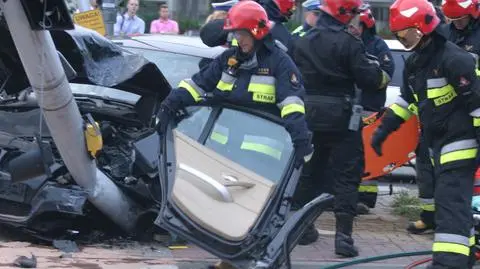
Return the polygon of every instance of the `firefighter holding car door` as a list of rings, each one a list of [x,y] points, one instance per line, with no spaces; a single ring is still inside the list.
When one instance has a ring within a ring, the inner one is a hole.
[[[225,51],[189,79],[182,80],[177,89],[172,90],[166,99],[162,102],[158,116],[160,120],[157,129],[160,134],[165,132],[169,120],[182,108],[200,103],[207,97],[209,102],[218,103],[228,102],[259,109],[278,115],[284,120],[284,126],[291,136],[295,152],[294,167],[299,168],[312,157],[313,148],[310,142],[310,135],[305,118],[305,109],[303,100],[305,92],[300,73],[291,59],[283,50],[277,47],[270,33],[272,25],[263,7],[254,1],[242,1],[230,8],[225,21],[224,30],[232,32],[239,45]],[[259,152],[272,147],[268,145],[262,146],[263,138],[256,141],[248,141],[249,149]],[[229,263],[221,262],[213,267],[217,268],[230,268]],[[254,133],[248,137],[255,137]],[[269,151],[264,153],[269,156]],[[256,148],[251,148],[257,144]]]
[[[334,210],[336,219],[335,254],[347,257],[353,257],[358,255],[352,236],[352,227],[358,200],[358,188],[364,168],[364,156],[362,136],[362,111],[359,97],[356,93],[355,84],[365,90],[378,91],[385,88],[390,79],[389,75],[380,68],[380,64],[376,61],[368,58],[362,40],[354,33],[350,32],[348,25],[359,25],[360,12],[366,8],[361,0],[324,0],[316,26],[296,42],[294,56],[305,81],[307,113],[307,119],[309,126],[314,132],[314,138],[315,152],[311,162],[312,178],[317,181],[334,182],[333,191],[335,198]],[[318,239],[318,233],[312,223],[298,243],[304,245],[312,243]],[[327,180],[325,176],[330,177],[334,180]]]
[[[433,6],[425,0],[397,0],[390,8],[390,29],[407,50],[414,51],[406,61],[400,95],[394,104],[386,110],[382,123],[373,134],[371,147],[380,155],[382,145],[389,135],[411,116],[416,113],[419,117],[421,130],[432,161],[435,184],[435,236],[433,246],[433,261],[429,268],[472,268],[474,260],[474,252],[469,249],[474,246],[473,223],[471,211],[471,203],[478,145],[478,129],[475,125],[476,119],[480,114],[479,82],[476,76],[476,63],[471,55],[451,42],[438,32],[440,21]]]
[[[394,60],[389,48],[385,41],[377,35],[376,30],[375,19],[370,9],[367,9],[360,14],[360,23],[359,30],[361,38],[366,48],[367,53],[371,54],[377,58],[382,69],[387,72],[390,77],[393,77],[395,66]],[[369,208],[374,208],[376,203],[378,191],[378,179],[370,179],[372,180],[362,181],[359,187],[359,200],[357,206],[357,214],[366,214],[369,212]],[[372,91],[363,91],[361,101],[364,111],[363,116],[367,117],[374,113],[382,110],[386,100],[386,94],[387,86],[384,89]]]

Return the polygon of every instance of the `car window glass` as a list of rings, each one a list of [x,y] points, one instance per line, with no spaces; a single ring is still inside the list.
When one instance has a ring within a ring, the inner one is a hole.
[[[176,129],[194,140],[198,140],[207,122],[209,116],[213,108],[207,107],[187,107],[187,116],[180,121],[177,125]]]
[[[239,164],[265,178],[277,183],[282,177],[285,169],[293,152],[293,148],[290,136],[283,126],[273,122],[250,114],[229,109],[223,109],[204,145],[227,158]]]
[[[163,51],[146,49],[127,47],[126,49],[132,52],[141,54],[147,59],[157,65],[168,81],[172,87],[176,87],[181,80],[188,78],[199,71],[199,63],[203,58],[194,56],[189,55],[179,54]]]
[[[405,61],[411,53],[412,52],[396,50],[392,50],[391,52],[394,60],[395,66],[395,70],[394,74],[390,83],[391,86],[395,86],[400,87],[402,83],[403,70],[404,68]]]

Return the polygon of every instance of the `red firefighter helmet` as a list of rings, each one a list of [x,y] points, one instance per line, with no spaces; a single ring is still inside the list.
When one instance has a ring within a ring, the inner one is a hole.
[[[295,0],[273,0],[276,5],[277,5],[279,9],[281,14],[285,16],[290,17],[295,10]]]
[[[433,32],[440,22],[440,20],[436,14],[434,6],[426,0],[396,0],[390,8],[390,16],[389,20],[390,30],[394,33],[396,37],[404,46],[408,50],[414,49],[419,43],[423,36],[428,35]]]
[[[254,39],[260,40],[264,38],[269,32],[272,25],[268,18],[267,14],[264,8],[259,4],[254,1],[241,1],[232,7],[227,14],[224,26],[224,30],[230,31],[239,30],[246,30],[253,35]]]
[[[324,0],[322,6],[321,4],[320,9],[332,16],[336,19],[344,24],[348,24],[351,20],[353,18],[363,10],[367,8],[364,5],[362,0]]]
[[[442,10],[444,14],[448,19],[453,20],[460,19],[466,16],[470,15],[475,18],[479,18],[479,4],[478,0],[444,0],[441,6]]]
[[[364,23],[367,28],[371,28],[375,26],[375,19],[370,9],[368,9],[366,10],[361,12],[360,15],[360,20],[363,24]]]

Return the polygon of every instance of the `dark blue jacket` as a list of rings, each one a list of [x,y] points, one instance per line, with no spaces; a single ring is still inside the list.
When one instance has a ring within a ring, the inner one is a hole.
[[[395,70],[395,65],[393,57],[388,46],[382,38],[368,30],[365,30],[362,35],[362,40],[364,43],[367,53],[377,57],[380,63],[381,68],[392,78]],[[363,91],[362,104],[365,110],[370,111],[378,111],[383,108],[386,100],[386,88],[381,90],[375,91]]]
[[[228,59],[232,58],[239,59],[241,54],[238,47],[233,47],[227,50],[216,58],[209,64],[204,67],[190,79],[183,80],[180,84],[178,89],[172,90],[164,102],[168,106],[176,108],[189,106],[202,101],[200,97],[208,93],[212,94],[211,102],[228,102],[259,109],[280,116],[284,119],[284,126],[291,136],[295,147],[309,144],[309,138],[307,124],[305,120],[303,100],[305,92],[299,71],[291,59],[286,53],[275,45],[271,37],[267,36],[265,42],[261,44],[256,53],[257,62],[256,67],[250,68],[245,67],[252,61],[247,61],[229,73]]]

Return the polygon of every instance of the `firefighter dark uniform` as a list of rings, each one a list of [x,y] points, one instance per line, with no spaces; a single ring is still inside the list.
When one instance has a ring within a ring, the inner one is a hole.
[[[382,38],[377,35],[376,30],[375,19],[369,8],[360,14],[360,20],[363,30],[361,37],[366,49],[367,53],[375,56],[378,60],[382,69],[392,78],[395,70],[395,65],[393,57],[388,46]],[[362,214],[368,213],[368,208],[374,208],[376,203],[378,192],[378,179],[370,179],[372,180],[362,181],[359,187],[359,201],[357,209],[357,213]],[[386,99],[386,87],[385,89],[372,91],[363,91],[361,101],[364,111],[364,116],[368,116],[376,112],[379,112],[384,106]]]
[[[159,117],[165,119],[170,117],[181,108],[201,102],[205,95],[210,95],[209,102],[229,102],[236,103],[270,112],[283,118],[285,127],[290,134],[298,157],[297,166],[302,164],[301,160],[306,156],[312,153],[309,134],[304,114],[305,110],[303,102],[304,90],[300,73],[289,56],[276,46],[270,35],[266,33],[258,35],[258,48],[253,56],[245,58],[239,47],[230,48],[216,58],[191,78],[181,81],[178,88],[172,91],[162,103]],[[242,3],[262,8],[258,4],[252,1],[245,1],[234,6],[229,13],[231,24],[235,25],[235,20],[233,16],[239,12],[235,7],[241,10],[247,10]],[[160,123],[158,127],[161,133],[165,127]],[[245,14],[250,17],[255,14]]]
[[[393,105],[386,110],[384,119],[372,137],[372,147],[381,156],[381,146],[390,133],[394,131],[414,113],[419,116],[421,129],[434,167],[435,189],[435,236],[433,246],[433,261],[429,268],[472,268],[469,262],[470,248],[474,243],[472,232],[473,222],[470,208],[478,145],[475,120],[480,110],[479,86],[475,72],[475,62],[469,54],[435,31],[440,21],[431,5],[425,0],[397,0],[390,8],[390,29],[407,49],[415,49],[414,53],[407,59],[403,75],[403,84],[401,88],[401,94]],[[411,16],[404,16],[408,10],[416,10]]]
[[[347,26],[352,19],[359,16],[361,1],[325,0],[322,6],[317,25],[302,38],[298,40],[295,46],[295,60],[305,80],[307,115],[307,120],[309,127],[314,133],[315,152],[310,163],[311,176],[317,182],[334,182],[333,191],[335,198],[334,208],[336,219],[335,252],[339,255],[350,257],[358,256],[358,252],[351,237],[353,221],[356,211],[358,196],[358,188],[364,168],[364,156],[361,129],[361,112],[357,114],[352,114],[355,101],[355,84],[363,89],[374,91],[385,87],[389,81],[389,76],[381,70],[378,62],[368,59],[361,39],[348,31]],[[298,244],[307,244],[315,241],[319,236],[312,224]],[[295,200],[301,198],[298,191],[294,196]],[[328,180],[327,176],[335,180]]]
[[[469,16],[471,19],[465,29],[457,30],[453,23],[441,25],[441,33],[446,36],[449,41],[453,42],[460,47],[469,52],[477,59],[480,51],[480,31],[478,17],[478,0],[471,1],[467,7],[463,5],[464,1],[458,0],[448,0],[443,3],[439,12],[437,9],[437,14],[441,13],[453,20]],[[421,233],[435,228],[434,215],[435,210],[434,201],[434,190],[435,186],[434,182],[433,169],[428,152],[428,147],[424,145],[424,138],[422,134],[417,150],[417,154],[416,162],[417,182],[419,189],[419,197],[422,203],[422,211],[419,220],[408,225],[407,230],[412,233]]]
[[[304,36],[308,30],[309,30],[315,25],[310,25],[308,21],[307,20],[308,16],[318,16],[319,9],[321,2],[318,0],[308,0],[302,3],[302,7],[304,8],[305,20],[303,24],[299,26],[291,33],[294,39],[294,40]]]
[[[284,45],[287,52],[291,56],[293,44],[293,40],[291,35],[283,23],[287,22],[292,12],[288,10],[294,9],[294,1],[288,0],[260,0],[259,2],[265,9],[268,15],[270,21],[274,22],[273,28],[271,29],[270,33],[274,39],[279,41]],[[210,47],[221,46],[226,44],[230,46],[236,46],[237,44],[236,40],[228,32],[223,30],[224,20],[213,20],[203,26],[200,30],[200,37],[203,43]]]

